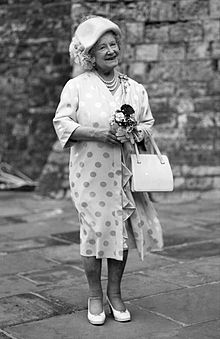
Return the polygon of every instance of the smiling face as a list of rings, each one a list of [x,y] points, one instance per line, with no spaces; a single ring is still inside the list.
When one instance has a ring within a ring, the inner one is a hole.
[[[95,67],[100,74],[110,74],[118,64],[119,60],[118,59],[120,50],[117,42],[114,33],[110,32],[107,32],[101,37],[92,49],[91,53],[94,58],[95,58],[95,62],[96,66]]]

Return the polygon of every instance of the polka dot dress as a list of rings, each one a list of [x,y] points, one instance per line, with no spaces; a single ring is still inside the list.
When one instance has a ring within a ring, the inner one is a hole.
[[[120,145],[115,146],[104,142],[88,141],[70,141],[69,137],[77,127],[81,125],[96,128],[109,128],[109,123],[112,113],[122,105],[122,92],[120,88],[113,96],[99,78],[92,72],[87,72],[67,82],[62,92],[61,99],[54,120],[54,125],[58,136],[63,147],[71,147],[70,152],[69,178],[72,198],[79,215],[80,225],[80,254],[86,256],[94,256],[98,258],[113,258],[121,261],[123,257],[123,236],[132,236],[141,258],[143,258],[146,251],[163,246],[159,222],[147,196],[133,196],[130,190],[130,178],[131,174],[126,164],[122,164],[122,149]],[[128,93],[126,97],[126,102],[134,107],[139,121],[150,127],[154,122],[149,107],[146,93],[142,86],[130,79]],[[124,222],[129,218],[133,232],[126,231]]]
[[[81,254],[87,256],[96,256],[97,258],[110,257],[120,260],[122,255],[123,231],[123,226],[121,196],[121,190],[122,174],[119,168],[121,168],[120,153],[120,148],[104,144],[100,147],[97,143],[89,142],[86,147],[81,150],[77,155],[73,154],[71,149],[71,156],[74,160],[75,170],[72,166],[70,173],[71,193],[76,207],[79,213],[80,226]],[[77,170],[80,166],[80,172]]]

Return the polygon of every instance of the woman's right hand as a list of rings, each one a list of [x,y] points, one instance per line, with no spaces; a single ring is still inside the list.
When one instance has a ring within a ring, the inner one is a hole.
[[[116,145],[120,144],[120,143],[117,138],[114,130],[110,129],[102,129],[100,128],[95,131],[95,136],[96,140],[106,143],[115,144],[113,145],[118,144]]]
[[[116,131],[111,129],[112,128],[98,128],[82,126],[78,126],[74,131],[71,136],[71,140],[76,141],[96,141],[113,144],[113,145],[120,144],[120,143],[115,135]]]

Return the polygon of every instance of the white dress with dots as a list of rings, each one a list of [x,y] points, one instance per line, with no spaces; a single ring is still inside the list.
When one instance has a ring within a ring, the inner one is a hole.
[[[69,172],[71,195],[79,215],[80,227],[80,254],[84,256],[94,256],[98,258],[113,258],[119,260],[123,260],[123,236],[131,236],[142,260],[146,253],[154,249],[160,249],[163,244],[161,227],[155,210],[146,193],[131,193],[130,186],[131,173],[129,169],[129,161],[122,163],[122,147],[95,141],[70,141],[69,138],[76,128],[81,125],[85,126],[109,128],[110,119],[113,113],[125,103],[130,105],[134,108],[137,120],[140,126],[149,130],[152,126],[154,121],[149,106],[147,93],[143,86],[130,78],[122,82],[126,84],[126,94],[123,89],[122,84],[113,96],[96,74],[92,72],[86,72],[67,82],[63,89],[58,107],[53,121],[56,132],[63,147],[70,147],[70,155]],[[124,157],[126,160],[131,149],[124,147]],[[131,229],[125,230],[125,222],[129,217]]]

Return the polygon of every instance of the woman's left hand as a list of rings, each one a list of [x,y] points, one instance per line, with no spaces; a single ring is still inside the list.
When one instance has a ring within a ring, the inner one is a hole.
[[[115,134],[118,141],[122,143],[128,142],[128,141],[132,143],[130,144],[134,144],[136,141],[137,143],[142,141],[144,137],[144,132],[141,128],[137,127],[131,132],[127,132],[125,128],[119,127],[116,132],[116,134]]]
[[[116,135],[118,141],[122,143],[123,143],[130,141],[133,145],[134,143],[134,138],[132,133],[130,131],[130,133],[125,130],[127,129],[122,128],[118,128],[118,130],[117,130],[115,135]]]
[[[139,143],[140,142],[144,139],[144,133],[143,129],[142,129],[139,127],[137,127],[134,132],[134,138],[135,142]]]

